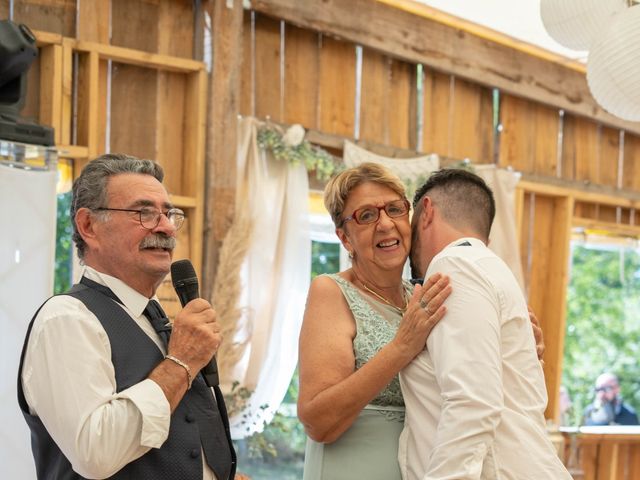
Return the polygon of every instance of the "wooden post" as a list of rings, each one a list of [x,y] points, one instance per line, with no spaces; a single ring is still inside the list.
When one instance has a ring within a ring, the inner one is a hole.
[[[94,158],[99,152],[98,137],[99,119],[97,106],[99,102],[99,55],[95,52],[89,53],[80,55],[79,68],[83,74],[79,76],[78,95],[78,119],[77,128],[78,144],[88,147],[88,154],[89,158]]]
[[[546,344],[544,373],[549,399],[545,416],[557,421],[559,416],[558,401],[559,388],[561,383],[566,310],[566,294],[568,282],[569,266],[568,261],[574,199],[568,196],[544,196],[536,193],[535,202],[532,242],[530,246],[533,250],[529,291],[529,302],[540,320]]]
[[[208,6],[212,21],[212,71],[210,75],[210,90],[208,112],[208,129],[205,166],[207,183],[207,194],[205,211],[203,285],[202,294],[204,298],[210,298],[212,291],[221,243],[231,223],[234,211],[236,179],[236,156],[237,120],[239,112],[240,74],[242,61],[243,30],[243,9],[241,0],[212,0]]]
[[[111,22],[111,0],[85,0],[78,3],[78,10],[77,39],[87,41],[110,44],[110,39],[109,35]],[[98,69],[98,104],[92,107],[98,108],[97,117],[98,129],[95,138],[95,145],[89,149],[90,155],[97,155],[105,153],[107,124],[107,88],[109,72],[108,62],[100,59]]]
[[[61,110],[62,100],[62,68],[63,62],[62,45],[47,45],[41,49],[40,57],[41,67],[40,72],[41,76],[40,89],[40,108],[39,119],[41,123],[51,126],[55,129],[55,143],[59,146],[61,139],[61,134],[60,127],[62,116]]]

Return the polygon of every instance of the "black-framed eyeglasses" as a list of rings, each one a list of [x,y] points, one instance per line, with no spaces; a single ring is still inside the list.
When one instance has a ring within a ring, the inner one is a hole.
[[[409,202],[405,199],[388,202],[382,206],[367,205],[355,210],[351,215],[342,220],[342,224],[353,219],[357,224],[366,225],[374,223],[378,221],[380,216],[380,211],[384,210],[387,215],[391,218],[401,217],[408,214],[410,207]]]
[[[145,228],[149,230],[155,229],[159,224],[162,215],[165,215],[169,221],[177,230],[180,229],[186,216],[183,210],[176,208],[172,208],[165,212],[160,211],[154,208],[144,207],[140,209],[101,208],[94,209],[97,211],[113,211],[138,213],[140,224]]]

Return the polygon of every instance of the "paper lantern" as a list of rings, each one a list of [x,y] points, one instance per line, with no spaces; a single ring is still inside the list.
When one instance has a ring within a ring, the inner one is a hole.
[[[600,38],[598,38],[591,48],[587,64],[587,81],[592,94],[596,101],[607,111],[623,119],[631,121],[640,121],[640,5],[636,5],[614,16],[609,26]]]
[[[627,8],[627,0],[541,0],[540,9],[543,23],[550,36],[559,43],[568,48],[576,50],[588,50],[592,44],[607,27],[611,17]]]

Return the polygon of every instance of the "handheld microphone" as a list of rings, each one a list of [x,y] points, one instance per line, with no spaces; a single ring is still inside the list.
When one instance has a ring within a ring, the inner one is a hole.
[[[194,268],[192,264],[188,259],[175,261],[171,266],[171,271],[172,283],[175,290],[183,307],[190,301],[199,297],[199,289],[197,276]],[[214,354],[209,363],[201,370],[208,386],[211,387],[219,385],[219,379],[216,359]]]

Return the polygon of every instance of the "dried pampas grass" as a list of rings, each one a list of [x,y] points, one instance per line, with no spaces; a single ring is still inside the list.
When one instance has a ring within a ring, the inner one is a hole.
[[[245,328],[241,321],[243,311],[238,305],[241,290],[240,271],[251,243],[253,223],[246,209],[238,207],[233,223],[227,233],[221,247],[218,267],[213,288],[213,298],[224,338],[217,355],[217,360],[219,364],[219,371],[230,373],[241,358],[250,337],[250,329]],[[240,337],[239,332],[245,333],[245,338]]]

